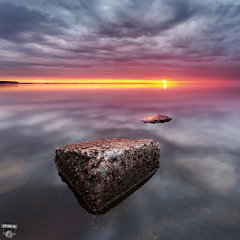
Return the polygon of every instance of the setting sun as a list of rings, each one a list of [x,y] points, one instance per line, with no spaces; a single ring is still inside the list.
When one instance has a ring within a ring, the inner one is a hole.
[[[165,78],[163,82],[164,84],[164,89],[166,89],[166,84],[167,82]]]

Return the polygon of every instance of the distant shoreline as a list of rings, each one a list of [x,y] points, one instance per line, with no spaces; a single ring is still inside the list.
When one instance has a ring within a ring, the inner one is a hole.
[[[20,83],[16,81],[0,81],[0,84],[5,84],[3,85],[12,84],[34,84],[32,83]]]

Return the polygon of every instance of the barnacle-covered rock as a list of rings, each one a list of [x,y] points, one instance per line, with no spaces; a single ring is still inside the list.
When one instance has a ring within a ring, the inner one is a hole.
[[[85,201],[93,210],[97,210],[101,209],[120,196],[153,173],[159,166],[160,151],[158,142],[150,139],[120,139],[114,138],[112,139],[90,141],[62,146],[56,149],[55,163],[58,169],[69,181],[83,197]]]

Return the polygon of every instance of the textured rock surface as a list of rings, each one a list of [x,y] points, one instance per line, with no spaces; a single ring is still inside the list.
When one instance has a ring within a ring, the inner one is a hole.
[[[172,120],[172,118],[164,115],[154,114],[156,115],[146,117],[142,119],[139,120],[145,123],[150,123],[154,124],[157,123],[161,123],[168,122]]]
[[[160,156],[159,143],[150,139],[115,139],[109,139],[83,142],[62,146],[56,149],[55,163],[60,172],[62,173],[83,197],[86,202],[92,209],[97,210],[102,208],[117,198],[154,172],[159,166],[159,158]]]

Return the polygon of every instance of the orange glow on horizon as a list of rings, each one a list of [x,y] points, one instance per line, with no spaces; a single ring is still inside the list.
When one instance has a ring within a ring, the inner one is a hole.
[[[9,78],[7,77],[5,78],[1,78],[1,81],[16,81],[20,83],[26,83],[51,84],[56,84],[54,83],[63,84],[113,84],[148,84],[165,83],[166,79],[115,79],[84,79],[64,78],[58,78],[38,77],[34,78],[28,77],[18,77],[12,78],[14,77]],[[168,83],[183,83],[183,81],[168,81]]]
[[[32,79],[28,78],[23,80],[16,79],[12,80],[3,80],[6,81],[16,81],[21,84],[15,84],[19,87],[26,90],[29,89],[111,89],[116,89],[139,88],[161,88],[166,89],[168,83],[168,87],[172,87],[176,85],[181,82],[166,81],[166,79],[160,80],[145,80],[125,79],[121,80],[117,79],[88,79],[84,80],[70,79],[44,79],[40,78],[36,79]]]
[[[154,83],[149,83],[151,84],[145,83],[144,84],[140,83],[128,84],[124,83],[118,84],[114,83],[108,84],[107,83],[103,84],[5,84],[2,86],[0,86],[2,90],[5,89],[12,88],[19,90],[44,90],[62,90],[60,89],[69,90],[78,90],[85,89],[83,90],[102,89],[124,89],[143,88],[141,89],[148,88],[162,88],[166,89],[165,87],[165,83],[161,82],[156,82]],[[179,85],[177,84],[168,84],[168,87],[173,87]],[[3,86],[6,85],[8,86]]]
[[[68,77],[70,78],[56,77],[28,77],[20,76],[18,77],[1,77],[0,81],[15,81],[21,83],[25,83],[52,84],[152,84],[161,83],[165,84],[166,82],[166,87],[170,86],[168,84],[187,83],[207,83],[205,84],[212,83],[227,83],[224,81],[219,81],[212,79],[199,79],[201,80],[193,79],[180,78],[182,77],[176,78],[169,80],[164,77],[165,78],[161,78],[143,79],[103,79],[86,79],[74,78]],[[233,82],[228,82],[231,83],[235,83],[235,81],[231,81]]]
[[[23,80],[16,80],[20,83],[43,83],[55,84],[53,83],[64,84],[148,84],[165,83],[166,81],[167,80],[161,81],[163,80],[144,80],[126,79],[89,79],[84,80],[70,79],[52,79],[48,80],[38,79],[25,79]]]

